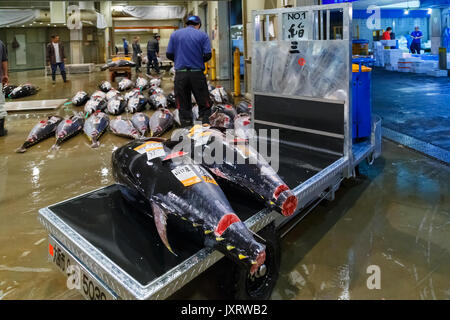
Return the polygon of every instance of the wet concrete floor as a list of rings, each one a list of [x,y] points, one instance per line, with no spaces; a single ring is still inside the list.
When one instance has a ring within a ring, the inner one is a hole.
[[[334,201],[321,204],[282,240],[282,256],[280,277],[271,299],[450,299],[450,241],[450,168],[440,163],[388,141],[383,141],[383,155],[371,166],[362,164],[359,178],[344,182]],[[96,150],[89,148],[87,137],[80,135],[68,141],[56,152],[49,152],[53,138],[36,145],[23,154],[13,152],[23,142],[32,126],[50,112],[10,113],[7,124],[9,135],[0,139],[0,299],[81,299],[81,295],[66,288],[66,279],[47,259],[47,234],[36,218],[38,209],[112,183],[110,160],[112,150],[128,141],[109,133],[101,138],[101,146]],[[30,99],[70,98],[77,90],[84,89],[92,92],[101,80],[107,79],[107,73],[96,73],[88,75],[71,75],[71,83],[63,84],[59,78],[54,87],[48,79],[44,79],[41,71],[11,73],[11,83],[29,81],[41,87],[41,91]],[[214,266],[175,294],[172,298],[186,299],[223,298],[215,283],[218,277]],[[381,290],[367,289],[367,266],[378,265],[381,272]],[[62,115],[70,115],[72,106],[56,111]],[[168,76],[163,83],[163,88],[169,91],[172,83]]]
[[[410,73],[392,72],[379,68],[374,68],[373,75],[373,108],[374,112],[382,117],[384,126],[388,128],[441,148],[450,152],[450,82],[448,77],[437,78],[421,74]]]

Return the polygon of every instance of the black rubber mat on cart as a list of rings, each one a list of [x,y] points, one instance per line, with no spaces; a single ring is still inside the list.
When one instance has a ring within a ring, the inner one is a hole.
[[[68,201],[49,207],[53,212],[94,246],[100,250],[126,272],[140,283],[146,285],[156,278],[162,275],[202,249],[201,237],[182,221],[171,217],[168,224],[168,239],[177,256],[170,253],[162,243],[157,232],[152,218],[136,209],[124,200],[117,185],[113,185],[108,187]],[[280,168],[279,173],[292,189],[313,176],[319,171],[336,161],[339,157],[304,149],[280,145]],[[235,212],[244,221],[264,208],[262,205],[243,193],[239,193],[228,189],[224,190]]]

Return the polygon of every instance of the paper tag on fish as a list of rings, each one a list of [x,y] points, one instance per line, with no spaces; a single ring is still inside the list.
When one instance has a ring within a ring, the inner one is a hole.
[[[162,143],[153,141],[150,141],[135,148],[133,149],[136,151],[141,154],[147,153],[151,151],[162,149],[164,152],[164,149]]]
[[[202,175],[202,177],[205,182],[213,184],[218,185],[214,178],[212,176],[207,170],[202,167],[199,166],[198,168],[200,171]]]
[[[161,148],[158,148],[147,151],[147,158],[149,161],[156,158],[161,157],[165,157],[166,155],[166,154],[161,144]]]
[[[94,124],[99,124],[101,120],[101,118],[99,117],[95,117],[93,121]]]
[[[172,170],[172,172],[177,179],[185,186],[189,186],[193,185],[202,181],[200,177],[198,177],[196,173],[193,171],[191,167],[187,165],[183,165]]]

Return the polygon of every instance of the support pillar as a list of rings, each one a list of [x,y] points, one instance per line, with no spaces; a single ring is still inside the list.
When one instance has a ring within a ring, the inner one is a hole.
[[[438,8],[434,8],[431,15],[430,20],[430,30],[431,48],[431,52],[434,56],[439,54],[439,49],[442,45],[442,41],[441,39],[443,27],[442,29],[442,10]]]
[[[83,45],[83,36],[82,29],[78,30],[74,29],[75,30],[70,30],[70,37],[71,63],[74,64],[83,64],[84,62]]]
[[[219,79],[224,80],[231,79],[232,75],[231,74],[232,71],[231,66],[232,57],[231,53],[229,13],[229,1],[219,1],[218,4],[218,35],[219,43],[218,41],[219,48],[218,46],[219,57],[218,62],[216,65],[218,77]]]

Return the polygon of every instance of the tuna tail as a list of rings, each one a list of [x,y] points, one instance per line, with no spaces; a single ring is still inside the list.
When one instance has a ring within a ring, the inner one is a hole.
[[[52,151],[56,151],[60,149],[60,145],[59,141],[55,141],[57,142],[52,146],[50,150]]]
[[[92,139],[92,143],[90,147],[93,148],[98,148],[100,145],[99,141],[96,139]]]
[[[181,123],[179,115],[179,111],[177,108],[173,113],[174,120],[176,124],[180,127],[181,127]]]
[[[23,144],[22,146],[16,149],[15,152],[19,153],[23,153],[26,152],[27,149],[26,148]]]
[[[169,243],[167,236],[167,214],[164,208],[157,203],[156,201],[152,201],[151,204],[156,228],[161,239],[164,244],[170,252],[177,256],[172,249]]]

